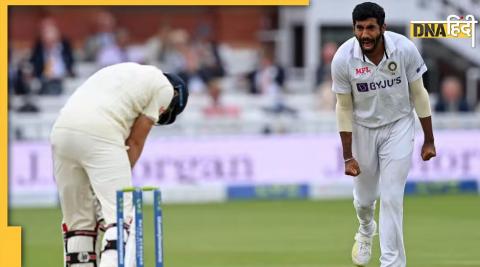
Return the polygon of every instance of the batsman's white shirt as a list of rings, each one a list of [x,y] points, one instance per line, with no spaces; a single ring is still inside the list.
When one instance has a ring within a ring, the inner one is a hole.
[[[161,70],[153,66],[141,65],[134,63],[122,63],[103,68],[94,74],[75,91],[61,111],[53,128],[67,128],[105,139],[123,145],[135,120],[140,114],[144,114],[156,122],[159,116],[159,110],[167,108],[173,96],[173,88]]]
[[[384,57],[378,65],[373,64],[362,52],[358,40],[354,37],[345,42],[337,51],[332,62],[332,74],[333,84],[332,89],[335,93],[344,94],[352,94],[354,110],[353,117],[356,123],[366,127],[373,128],[385,125],[398,120],[412,112],[413,104],[410,98],[408,83],[419,79],[427,69],[415,45],[408,38],[396,33],[388,31],[384,32],[386,52],[389,58]]]
[[[142,114],[156,122],[162,109],[166,109],[172,100],[173,94],[173,87],[160,70],[153,66],[147,66],[134,63],[122,63],[103,68],[94,74],[80,86],[70,98],[62,110],[53,128],[50,138],[52,146],[54,170],[64,222],[69,231],[74,230],[94,230],[98,219],[95,199],[99,200],[101,208],[101,214],[108,225],[116,222],[116,190],[132,185],[132,174],[125,141],[129,135],[134,121]],[[133,215],[131,195],[127,194],[125,198],[125,218],[128,222]],[[108,257],[102,257],[99,267],[109,267],[116,266],[115,261]],[[129,243],[133,242],[134,238],[129,238]]]

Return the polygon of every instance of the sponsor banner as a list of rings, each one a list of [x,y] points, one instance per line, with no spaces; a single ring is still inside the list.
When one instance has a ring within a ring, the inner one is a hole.
[[[344,164],[342,157],[340,141],[337,133],[317,135],[297,135],[266,137],[262,136],[252,137],[219,137],[186,139],[182,138],[149,140],[145,146],[144,151],[133,172],[134,184],[139,186],[146,185],[166,187],[173,186],[225,186],[305,184],[325,185],[350,183],[353,178],[343,175]],[[425,163],[419,158],[423,137],[419,136],[416,140],[409,177],[409,181],[447,181],[480,180],[480,142],[471,142],[480,138],[480,131],[436,131],[437,157]],[[55,192],[56,188],[53,176],[51,151],[47,142],[14,142],[10,143],[9,187],[11,193]]]
[[[466,131],[460,130],[458,131],[436,131],[435,136],[435,140],[437,156],[429,161],[425,161],[421,160],[420,153],[423,140],[423,136],[419,135],[416,137],[411,168],[409,174],[409,181],[446,181],[475,180],[480,181],[480,143],[474,140],[480,140],[480,131]]]
[[[161,187],[162,199],[162,203],[196,203],[219,202],[223,202],[227,200],[226,191],[224,186],[220,185],[207,186],[201,185],[184,185],[180,186]],[[153,194],[144,194],[145,196],[149,195],[151,198],[145,197],[145,203],[153,203]]]
[[[36,192],[56,192],[56,187],[53,175],[53,170],[52,155],[50,147],[47,141],[41,142],[11,142],[9,149],[9,191],[14,193],[20,191],[33,194]]]
[[[270,200],[279,199],[305,199],[310,198],[310,187],[304,183],[299,185],[272,185],[250,186],[231,186],[227,188],[227,195],[229,200],[250,199],[266,199]]]
[[[14,207],[53,207],[59,205],[58,193],[55,191],[42,191],[32,192],[18,191],[16,192],[11,192],[9,198],[9,206]]]
[[[477,180],[467,180],[463,181],[457,181],[435,182],[417,182],[413,181],[407,182],[405,189],[405,195],[421,195],[444,194],[462,194],[464,193],[477,194],[479,189]]]
[[[227,188],[227,192],[228,200],[239,200],[258,199],[262,200],[289,199],[344,199],[353,197],[353,183],[336,183],[338,184],[320,185],[308,185],[304,184],[296,185],[277,185],[255,186],[235,186]],[[406,183],[405,191],[405,195],[430,195],[453,194],[478,194],[480,189],[477,180],[466,180],[464,181],[446,181],[442,182],[428,181],[410,181]]]
[[[314,184],[310,185],[310,194],[312,199],[338,199],[353,198],[353,178],[348,181],[343,182],[328,184]]]
[[[217,138],[158,140],[150,142],[134,170],[134,176],[137,183],[168,185],[181,184],[204,184],[243,185],[296,184],[300,184],[315,181],[326,183],[331,183],[339,179],[346,179],[346,177],[338,177],[339,147],[338,136],[331,134],[316,136],[239,137]]]

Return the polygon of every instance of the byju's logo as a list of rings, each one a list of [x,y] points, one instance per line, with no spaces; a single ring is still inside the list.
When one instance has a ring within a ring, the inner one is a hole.
[[[357,83],[357,90],[360,92],[365,92],[369,91],[368,84],[369,83]]]
[[[359,92],[367,92],[370,90],[384,89],[385,88],[392,87],[401,83],[401,78],[400,76],[395,78],[387,80],[377,81],[379,82],[361,83],[357,83],[356,85],[358,93]]]

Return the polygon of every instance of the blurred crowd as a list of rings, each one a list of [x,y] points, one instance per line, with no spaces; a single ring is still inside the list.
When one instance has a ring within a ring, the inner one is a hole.
[[[186,80],[190,89],[193,94],[207,94],[211,104],[202,111],[206,117],[238,117],[242,111],[240,106],[223,104],[222,96],[227,89],[222,79],[231,75],[225,66],[225,61],[220,50],[220,45],[215,38],[215,33],[208,24],[200,24],[193,33],[180,28],[174,28],[168,25],[160,25],[155,34],[142,43],[134,43],[128,29],[119,27],[114,16],[108,12],[101,12],[96,19],[96,31],[86,39],[81,49],[74,49],[70,40],[60,31],[56,21],[48,17],[43,18],[38,27],[38,37],[28,51],[17,51],[9,46],[9,90],[10,94],[23,96],[24,104],[16,110],[22,112],[37,112],[41,110],[36,105],[33,96],[53,95],[65,95],[65,83],[67,79],[79,78],[83,79],[88,77],[79,77],[75,66],[81,62],[93,64],[97,70],[108,65],[128,61],[156,65],[164,71],[177,73]],[[265,112],[296,115],[298,107],[287,106],[285,99],[285,84],[288,79],[286,69],[276,61],[274,42],[266,42],[257,48],[257,62],[251,70],[237,77],[245,86],[241,89],[245,94],[260,95],[270,99],[270,105],[265,107]],[[315,108],[321,111],[333,111],[335,106],[335,97],[331,91],[330,64],[339,44],[332,42],[324,42],[321,49],[321,63],[316,71],[315,86],[311,95],[317,100]],[[438,112],[468,112],[476,109],[467,104],[464,85],[459,77],[449,76],[443,78],[438,94],[433,102],[434,110]]]
[[[235,117],[239,115],[240,107],[224,105],[221,100],[221,96],[224,90],[222,80],[227,74],[222,57],[219,51],[219,46],[214,37],[214,33],[208,24],[199,25],[194,34],[180,28],[173,28],[168,25],[161,25],[155,34],[142,43],[133,42],[127,29],[118,26],[115,18],[110,12],[100,12],[96,20],[96,32],[87,38],[82,48],[74,52],[70,39],[62,34],[56,22],[51,17],[44,18],[38,26],[38,37],[29,51],[16,51],[9,46],[9,88],[10,94],[24,96],[25,104],[17,110],[23,112],[39,112],[31,96],[62,95],[65,91],[65,80],[72,78],[88,78],[78,76],[76,72],[76,66],[79,62],[93,64],[97,70],[108,65],[124,62],[133,62],[156,65],[165,72],[172,72],[179,75],[187,81],[190,91],[194,94],[208,94],[212,104],[204,109],[205,116],[228,116]],[[258,64],[247,73],[243,73],[240,78],[245,86],[245,93],[254,94],[271,95],[275,102],[272,106],[271,110],[290,110],[282,105],[280,94],[283,89],[285,78],[285,73],[282,67],[275,63],[273,49],[269,43],[258,48]]]

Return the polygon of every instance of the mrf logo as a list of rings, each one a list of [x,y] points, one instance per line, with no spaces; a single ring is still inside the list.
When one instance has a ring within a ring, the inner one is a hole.
[[[367,67],[369,66],[364,66],[366,67],[356,68],[355,74],[356,76],[360,76],[371,72],[371,70]]]
[[[445,21],[410,21],[410,37],[413,38],[471,38],[471,45],[473,49],[475,46],[475,26],[478,22],[473,15],[460,16],[454,15],[449,15]]]

